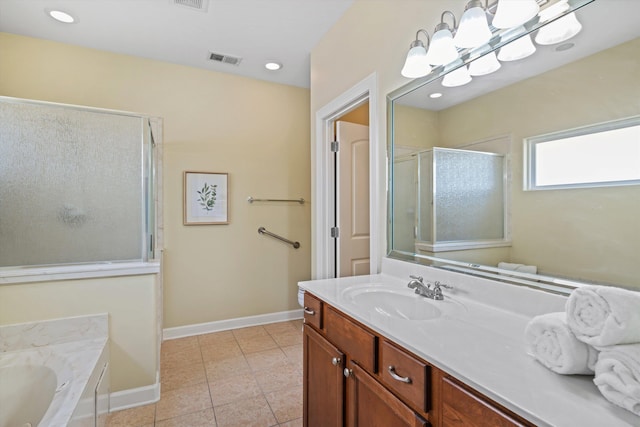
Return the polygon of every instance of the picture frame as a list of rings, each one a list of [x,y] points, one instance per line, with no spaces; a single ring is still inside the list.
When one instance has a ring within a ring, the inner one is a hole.
[[[220,225],[229,223],[228,212],[228,173],[207,172],[185,171],[183,177],[183,225]]]

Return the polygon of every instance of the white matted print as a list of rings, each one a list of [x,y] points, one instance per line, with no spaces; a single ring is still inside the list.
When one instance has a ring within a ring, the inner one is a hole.
[[[184,171],[184,214],[183,221],[184,225],[228,224],[228,173],[216,173]]]

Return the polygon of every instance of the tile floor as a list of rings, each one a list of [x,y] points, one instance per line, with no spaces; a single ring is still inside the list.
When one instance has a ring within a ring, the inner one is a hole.
[[[221,427],[278,426],[287,427],[302,426],[302,320],[289,321],[177,339],[163,342],[161,352],[161,400],[155,404],[114,412],[108,416],[107,427],[182,427],[210,426]]]

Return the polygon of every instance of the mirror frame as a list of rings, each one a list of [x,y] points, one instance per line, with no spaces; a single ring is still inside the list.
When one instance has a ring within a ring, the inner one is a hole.
[[[422,261],[430,261],[430,266],[437,268],[445,268],[450,271],[506,282],[514,285],[525,286],[563,295],[569,295],[573,289],[586,285],[586,283],[564,278],[506,270],[495,267],[473,263],[457,261],[420,254],[401,251],[392,248],[393,236],[393,185],[394,161],[393,153],[395,128],[394,123],[394,101],[404,95],[439,79],[445,75],[491,52],[496,51],[502,47],[523,36],[534,32],[544,26],[591,3],[596,0],[568,0],[569,8],[561,14],[542,23],[538,16],[522,26],[494,33],[490,41],[485,45],[472,49],[461,50],[460,58],[449,64],[434,68],[431,73],[424,77],[412,81],[394,90],[387,95],[387,148],[388,152],[387,221],[387,257],[418,264]]]

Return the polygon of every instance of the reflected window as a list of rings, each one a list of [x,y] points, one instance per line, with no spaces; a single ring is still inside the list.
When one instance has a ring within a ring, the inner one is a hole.
[[[640,116],[628,119],[618,120],[534,137],[525,139],[525,190],[561,189],[565,188],[611,186],[640,184]]]

